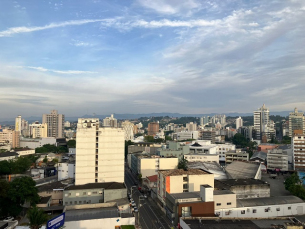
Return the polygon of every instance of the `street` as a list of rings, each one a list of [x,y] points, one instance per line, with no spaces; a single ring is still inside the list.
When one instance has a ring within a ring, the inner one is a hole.
[[[157,205],[154,200],[149,197],[146,200],[138,190],[138,186],[133,185],[136,181],[135,177],[132,175],[128,167],[126,165],[125,167],[125,183],[128,189],[128,192],[131,193],[131,186],[132,188],[132,197],[135,202],[137,207],[138,207],[139,211],[138,213],[135,213],[136,218],[136,222],[138,222],[138,214],[139,216],[139,223],[142,229],[166,229],[171,228],[171,224],[170,222],[166,217],[166,216]]]

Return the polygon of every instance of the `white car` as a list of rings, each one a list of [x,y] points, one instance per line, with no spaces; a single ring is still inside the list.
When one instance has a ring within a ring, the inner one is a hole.
[[[135,202],[132,202],[131,204],[134,208],[136,206]]]
[[[147,198],[147,195],[144,195],[144,198]]]
[[[133,208],[134,212],[138,212],[138,208],[136,207]]]

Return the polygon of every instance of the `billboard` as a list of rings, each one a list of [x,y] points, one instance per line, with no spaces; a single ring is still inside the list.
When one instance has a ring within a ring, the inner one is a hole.
[[[47,223],[47,229],[56,229],[62,227],[64,225],[65,217],[65,212],[63,213],[58,216],[54,218],[49,220]]]

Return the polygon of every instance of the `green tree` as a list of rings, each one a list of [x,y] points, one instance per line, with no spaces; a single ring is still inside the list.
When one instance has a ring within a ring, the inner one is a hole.
[[[142,174],[138,174],[138,179],[140,182],[142,178]]]
[[[33,229],[39,229],[43,224],[47,222],[48,217],[47,216],[43,211],[43,210],[36,208],[38,207],[34,207],[30,209],[29,208],[27,215],[28,218],[30,223],[30,228]]]
[[[248,144],[248,140],[244,137],[245,136],[239,133],[237,133],[237,135],[236,133],[232,139],[232,143],[235,144],[235,145],[243,148],[247,146]]]
[[[172,141],[172,138],[169,136],[165,136],[165,141]]]
[[[181,158],[183,159],[179,160],[178,167],[178,169],[182,169],[186,170],[188,168],[187,164],[188,162],[185,158]]]
[[[58,146],[57,148],[57,152],[60,153],[64,153],[68,152],[68,148],[63,146]]]
[[[287,136],[283,136],[282,141],[281,143],[284,144],[291,144],[291,137]]]
[[[30,159],[29,161],[29,158],[25,157],[18,157],[20,158],[16,158],[18,159],[14,161],[10,161],[12,164],[12,173],[15,174],[21,174],[26,172],[30,167],[32,163]]]
[[[67,143],[68,148],[76,148],[76,140],[69,140]]]
[[[4,217],[8,215],[8,212],[6,207],[7,205],[9,194],[9,183],[5,180],[1,180],[0,178],[0,217]]]
[[[144,137],[144,141],[147,142],[155,142],[155,140],[153,136],[147,135]]]
[[[45,156],[44,160],[43,158],[43,163],[47,163],[48,161],[47,156]]]
[[[300,183],[300,179],[297,173],[293,173],[290,177],[285,180],[285,189],[289,191],[294,188],[292,187]]]
[[[0,175],[7,175],[12,173],[12,162],[10,161],[6,161],[7,160],[3,161],[0,161]]]
[[[51,161],[56,164],[58,163],[58,159],[56,158],[55,158]]]

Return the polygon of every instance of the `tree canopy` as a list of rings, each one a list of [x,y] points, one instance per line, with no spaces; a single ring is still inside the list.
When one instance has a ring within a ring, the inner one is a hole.
[[[70,140],[67,142],[67,146],[70,148],[76,148],[76,140]]]
[[[184,158],[183,158],[179,160],[178,165],[178,169],[183,169],[185,170],[189,167],[187,165],[188,161]]]
[[[36,208],[38,207],[34,207],[28,210],[30,211],[27,212],[27,216],[29,220],[30,224],[30,228],[33,229],[38,229],[46,222],[48,218],[46,214],[45,214],[43,210]]]

